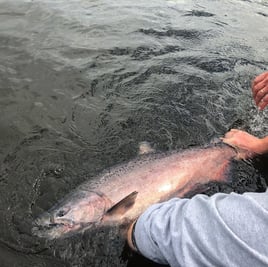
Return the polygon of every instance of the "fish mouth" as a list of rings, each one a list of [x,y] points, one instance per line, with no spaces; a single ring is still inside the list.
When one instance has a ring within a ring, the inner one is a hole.
[[[65,235],[68,233],[78,229],[82,227],[81,226],[80,223],[75,223],[74,221],[66,219],[55,220],[55,218],[50,214],[45,214],[45,215],[41,217],[36,219],[33,223],[32,231],[33,235],[44,238],[52,239],[60,237]]]
[[[54,218],[56,217],[52,214],[48,212],[46,212],[36,219],[34,223],[35,226],[50,228],[53,227],[58,227],[62,226],[71,227],[75,225],[76,224],[73,220],[65,218]]]

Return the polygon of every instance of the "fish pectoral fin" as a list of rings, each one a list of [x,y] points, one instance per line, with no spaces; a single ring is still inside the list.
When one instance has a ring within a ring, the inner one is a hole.
[[[105,214],[105,216],[122,215],[128,211],[134,204],[138,193],[137,191],[133,191],[133,192],[114,205],[109,209],[107,211]]]
[[[156,152],[155,151],[147,141],[142,141],[144,142],[140,142],[139,145],[139,150],[138,154],[141,155],[152,153]]]

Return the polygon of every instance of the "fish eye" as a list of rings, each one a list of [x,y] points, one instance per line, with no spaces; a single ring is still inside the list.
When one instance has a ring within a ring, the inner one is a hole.
[[[63,217],[68,211],[61,209],[63,210],[58,211],[56,215],[58,217]]]

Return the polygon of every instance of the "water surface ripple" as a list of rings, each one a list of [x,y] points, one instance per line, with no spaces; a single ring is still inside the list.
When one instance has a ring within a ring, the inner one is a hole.
[[[0,258],[2,266],[138,266],[143,259],[135,257],[123,259],[121,254],[124,243],[115,229],[104,229],[98,232],[89,231],[66,240],[50,241],[42,240],[32,236],[31,223],[36,216],[53,205],[69,191],[107,167],[132,158],[136,155],[138,143],[145,140],[151,142],[156,148],[164,151],[208,143],[211,139],[221,136],[232,127],[239,127],[259,136],[267,134],[267,111],[260,113],[254,107],[249,87],[251,79],[268,68],[268,1],[217,0],[213,1],[175,0],[132,1],[76,0],[65,1],[61,0],[22,0],[6,1],[0,0],[0,86],[1,90],[0,149],[1,170],[0,175]],[[236,165],[236,178],[231,186],[211,185],[211,193],[219,191],[261,191],[266,185],[264,179],[251,164]],[[157,266],[151,263],[146,262],[147,266]]]

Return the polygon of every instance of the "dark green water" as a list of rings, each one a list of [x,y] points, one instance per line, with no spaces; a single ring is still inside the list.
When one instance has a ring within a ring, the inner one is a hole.
[[[15,1],[0,1],[0,152],[1,167],[0,180],[0,259],[3,266],[141,266],[137,257],[122,260],[123,241],[114,229],[104,229],[99,232],[90,232],[65,240],[50,242],[33,237],[31,233],[31,225],[33,218],[53,205],[68,192],[103,169],[134,157],[139,141],[149,141],[161,150],[175,149],[208,143],[213,138],[222,136],[230,127],[239,127],[259,136],[267,134],[267,111],[258,112],[253,104],[250,89],[250,80],[268,68],[268,1],[227,1],[217,0],[187,1],[181,0],[175,1],[87,1],[83,0],[61,1]],[[265,184],[257,169],[249,163],[236,167],[237,178],[231,188],[212,185],[210,193],[221,191],[235,190],[240,192],[261,190]]]

